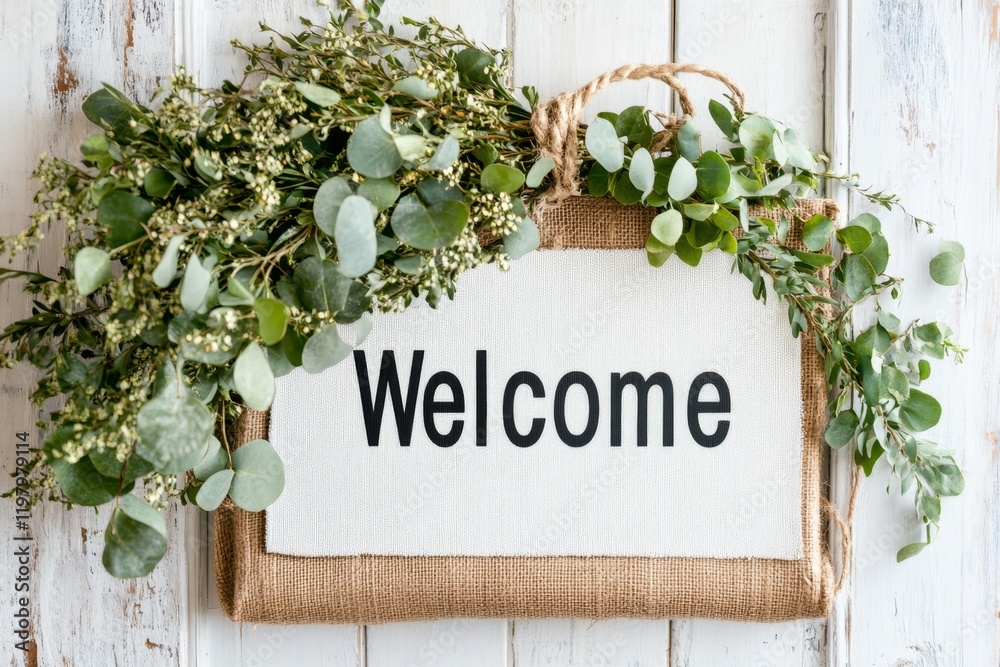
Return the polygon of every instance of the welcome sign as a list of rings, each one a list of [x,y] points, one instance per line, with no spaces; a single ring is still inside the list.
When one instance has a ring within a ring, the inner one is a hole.
[[[613,556],[798,559],[803,553],[801,342],[791,337],[784,307],[771,292],[766,305],[756,300],[720,252],[707,255],[697,270],[676,261],[654,270],[641,250],[545,250],[520,259],[505,275],[490,265],[463,274],[456,297],[433,310],[421,303],[402,314],[376,316],[369,338],[347,360],[317,376],[296,371],[280,379],[270,418],[270,438],[284,461],[288,483],[282,496],[266,512],[267,551],[300,556]]]

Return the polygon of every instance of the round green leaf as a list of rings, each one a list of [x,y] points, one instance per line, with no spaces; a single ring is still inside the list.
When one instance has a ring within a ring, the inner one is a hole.
[[[211,435],[215,417],[186,387],[175,381],[160,394],[146,403],[139,412],[137,421],[138,441],[136,452],[159,469],[172,461],[196,452],[203,448]]]
[[[679,155],[692,163],[698,159],[701,154],[701,135],[693,119],[688,115],[676,134]]]
[[[960,243],[948,241],[941,244],[942,252],[932,259],[929,266],[930,277],[937,283],[946,286],[954,286],[960,282],[965,253],[964,248]]]
[[[387,209],[395,203],[398,198],[401,190],[394,180],[388,178],[383,179],[367,179],[360,184],[358,188],[358,194],[366,199],[373,204],[378,211],[382,211]]]
[[[802,232],[803,242],[808,249],[813,252],[822,252],[828,243],[835,229],[835,224],[833,220],[821,214],[815,214],[804,222]]]
[[[531,218],[525,216],[519,224],[516,230],[510,234],[504,235],[503,242],[506,252],[514,260],[519,259],[525,255],[537,249],[540,244],[540,237],[538,227]]]
[[[122,579],[146,576],[152,571],[166,552],[168,545],[166,526],[161,514],[138,497],[127,494],[120,497],[105,533],[105,548],[103,552],[102,561],[107,571],[115,577]]]
[[[758,115],[747,115],[740,125],[738,134],[740,141],[750,155],[762,160],[767,158],[772,146],[772,142],[775,132],[775,127],[769,119]]]
[[[302,352],[302,366],[305,371],[312,374],[319,373],[341,362],[350,355],[353,348],[342,340],[335,325],[329,325],[310,337],[306,342]]]
[[[642,199],[646,197],[652,192],[655,175],[653,160],[651,155],[647,149],[643,148],[639,148],[634,153],[629,168],[628,174],[630,182],[642,193]]]
[[[359,123],[347,142],[347,155],[350,166],[361,175],[372,178],[384,178],[392,175],[402,166],[403,160],[398,151],[391,135],[383,127],[378,117],[370,117]]]
[[[912,431],[917,432],[928,430],[937,424],[941,416],[941,405],[935,398],[919,390],[910,388],[908,400],[902,404],[899,410],[899,418],[901,423]]]
[[[621,169],[624,164],[624,146],[620,140],[614,126],[607,119],[597,118],[588,126],[585,136],[585,144],[588,151],[607,172],[612,173]]]
[[[677,201],[681,201],[691,196],[696,189],[698,184],[696,171],[692,164],[684,158],[680,157],[675,164],[670,174],[667,190],[670,197]]]
[[[457,238],[464,228],[468,220],[469,211],[464,202],[445,200],[426,208],[415,195],[409,195],[400,200],[393,212],[391,220],[393,232],[400,241],[416,249],[427,250],[448,246]]]
[[[105,195],[100,201],[97,211],[97,223],[109,229],[107,240],[113,249],[144,237],[146,233],[143,226],[152,215],[155,209],[150,203],[139,197],[120,190],[115,190]]]
[[[478,49],[469,47],[461,51],[455,56],[456,66],[460,76],[474,83],[485,84],[492,83],[488,69],[496,64],[492,56]]]
[[[363,196],[351,195],[344,200],[338,212],[335,231],[335,239],[338,251],[339,271],[346,276],[354,278],[367,274],[374,266],[377,254],[377,244],[372,205]]]
[[[431,100],[437,98],[440,92],[437,88],[431,86],[423,78],[416,76],[409,76],[394,83],[393,88],[394,91],[422,100]]]
[[[313,215],[318,227],[332,237],[335,233],[336,223],[340,208],[345,199],[353,194],[350,185],[343,177],[332,177],[323,183],[318,190],[315,197],[313,207]]]
[[[207,511],[213,511],[219,507],[229,492],[235,473],[230,469],[225,469],[217,472],[207,479],[198,491],[196,498],[196,502],[199,507]]]
[[[296,293],[304,306],[315,311],[335,313],[343,309],[347,300],[352,280],[340,273],[335,262],[313,256],[307,258],[298,264],[293,275],[293,281],[296,288]]]
[[[728,191],[731,179],[729,167],[724,158],[715,151],[707,151],[699,157],[696,172],[698,189],[706,199],[713,199],[724,196]]]
[[[283,463],[267,440],[255,440],[237,449],[232,456],[234,474],[229,492],[231,499],[241,508],[250,512],[257,512],[263,510],[277,499],[283,489],[285,480]]]
[[[102,249],[91,247],[84,247],[78,251],[74,260],[74,276],[79,294],[87,297],[111,279],[111,264],[110,255]]]
[[[174,235],[169,241],[159,262],[152,273],[153,282],[157,287],[164,288],[168,287],[176,277],[178,261],[178,252],[184,240],[184,235]]]
[[[274,378],[264,352],[256,342],[250,342],[241,353],[234,364],[233,376],[236,389],[248,406],[255,410],[262,411],[267,410],[273,401],[275,393],[275,387]]]
[[[842,259],[844,288],[849,298],[856,302],[864,298],[872,289],[876,279],[876,273],[868,259],[863,255],[849,255]]]
[[[258,332],[266,345],[272,345],[280,341],[284,336],[287,328],[288,316],[288,309],[282,301],[270,298],[259,298],[254,301],[254,309],[258,323]]]
[[[193,468],[194,475],[198,479],[204,481],[216,473],[226,468],[229,463],[229,455],[227,450],[220,445],[215,447],[211,451],[206,457]],[[215,439],[216,445],[219,442]]]
[[[658,214],[651,223],[651,232],[653,236],[665,246],[669,248],[675,246],[683,231],[683,219],[680,213],[675,210],[671,209]]]
[[[95,448],[89,452],[88,457],[98,472],[105,476],[116,480],[122,477],[126,483],[142,477],[155,469],[153,465],[134,452],[131,453],[125,463],[118,460],[115,450],[108,448]]]
[[[553,158],[545,157],[538,160],[530,169],[527,175],[525,183],[529,188],[537,188],[546,176],[550,173],[554,166]]]
[[[455,164],[459,157],[460,147],[458,140],[453,136],[447,135],[438,146],[430,160],[429,160],[420,167],[426,170],[443,170],[448,168]]]
[[[859,225],[849,225],[836,231],[836,235],[838,240],[856,254],[862,253],[871,246],[873,238],[871,232]]]
[[[60,488],[65,496],[73,503],[85,506],[97,506],[102,505],[114,499],[118,485],[118,479],[106,477],[99,472],[89,458],[85,456],[75,463],[70,464],[64,459],[51,459],[50,464]]]
[[[422,161],[426,155],[427,139],[418,134],[402,134],[393,136],[393,141],[398,152],[403,161],[412,163]]]
[[[498,163],[494,163],[484,168],[481,177],[481,185],[484,191],[495,193],[513,193],[525,183],[525,175],[517,168]]]
[[[153,168],[144,176],[144,190],[148,196],[158,198],[164,198],[168,196],[177,182],[173,175],[169,171],[159,168]]]
[[[835,449],[843,448],[854,436],[859,424],[859,419],[856,413],[852,410],[848,409],[840,413],[833,419],[832,419],[825,432],[825,439],[828,445]]]
[[[322,85],[304,82],[296,82],[294,85],[298,92],[307,100],[321,107],[328,107],[333,106],[339,103],[341,99],[340,94],[333,90]]]
[[[193,312],[201,311],[204,307],[211,283],[211,272],[204,267],[196,255],[192,255],[189,259],[181,284],[180,295],[181,304],[186,311]]]

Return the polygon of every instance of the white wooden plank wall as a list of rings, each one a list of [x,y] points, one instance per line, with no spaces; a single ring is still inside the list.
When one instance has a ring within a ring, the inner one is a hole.
[[[995,354],[1000,290],[1000,159],[996,150],[1000,124],[1000,3],[909,3],[902,0],[624,0],[602,3],[567,0],[387,0],[386,17],[435,15],[491,45],[511,47],[516,85],[533,84],[545,98],[625,62],[695,61],[731,74],[747,91],[748,107],[790,122],[816,146],[825,145],[836,165],[901,194],[913,213],[939,221],[939,232],[929,239],[915,236],[904,214],[884,216],[894,240],[893,270],[907,277],[902,313],[946,318],[973,350],[965,367],[940,363],[931,382],[946,408],[936,437],[961,450],[968,486],[962,499],[945,503],[946,526],[937,545],[902,566],[895,563],[895,549],[919,530],[905,500],[886,499],[884,469],[865,485],[855,528],[855,574],[829,620],[763,625],[713,621],[459,620],[363,627],[238,625],[224,620],[212,591],[207,517],[194,511],[171,511],[172,548],[150,579],[120,584],[104,574],[99,560],[105,515],[47,507],[34,517],[33,626],[38,653],[31,662],[2,639],[0,651],[14,665],[202,665],[532,666],[551,665],[709,666],[722,665],[1000,665],[998,627],[1000,504],[998,360]],[[230,37],[255,40],[258,20],[279,28],[295,27],[298,15],[323,15],[309,0],[28,0],[0,3],[0,120],[4,141],[0,159],[0,230],[9,234],[25,223],[33,190],[26,179],[42,150],[71,156],[89,129],[79,107],[84,95],[106,80],[145,101],[173,64],[184,64],[206,85],[239,76],[244,65],[227,44]],[[926,263],[942,239],[959,239],[968,249],[968,275],[957,291],[933,285],[926,276]],[[3,436],[32,426],[26,370],[0,375]],[[637,103],[670,112],[672,95],[660,84],[629,83],[597,96],[588,115]],[[27,314],[29,305],[14,285],[0,287],[2,322]],[[11,559],[0,560],[0,617],[11,618]],[[17,532],[10,512],[0,512],[0,549],[9,554]],[[700,105],[724,93],[720,85],[686,79]],[[871,208],[857,197],[838,192],[847,217]],[[50,269],[60,257],[55,243],[30,261]],[[836,460],[834,498],[844,498],[846,463]]]

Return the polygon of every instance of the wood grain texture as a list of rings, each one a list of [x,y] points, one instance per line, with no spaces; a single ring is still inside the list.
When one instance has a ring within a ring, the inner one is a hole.
[[[900,195],[910,212],[939,223],[934,236],[915,233],[910,219],[901,212],[879,215],[895,248],[888,272],[905,277],[904,295],[897,305],[904,319],[941,319],[954,325],[959,342],[973,349],[964,365],[936,362],[927,390],[941,400],[944,417],[929,435],[945,446],[956,449],[966,477],[965,493],[958,499],[943,502],[943,529],[936,543],[902,565],[895,562],[896,549],[923,536],[909,499],[886,495],[887,469],[883,464],[864,486],[855,527],[855,572],[852,580],[848,664],[991,665],[999,664],[997,555],[1000,548],[1000,499],[997,434],[1000,423],[1000,362],[997,357],[1000,226],[998,207],[998,125],[1000,118],[1000,53],[997,2],[919,3],[880,0],[851,4],[851,64],[849,169],[865,174],[865,179]],[[966,274],[957,289],[938,286],[929,279],[927,267],[941,240],[958,239],[967,249]],[[855,194],[850,197],[850,216],[874,209]]]
[[[814,147],[823,147],[824,133],[826,1],[822,0],[771,0],[767,2],[730,2],[726,0],[677,3],[675,59],[680,62],[696,62],[719,70],[736,80],[746,94],[746,108],[789,123]],[[748,624],[703,620],[674,621],[671,628],[671,664],[675,667],[694,667],[704,665],[777,664],[810,666],[824,664],[826,657],[826,624],[823,620],[776,624]],[[726,90],[717,82],[690,75],[684,79],[699,110],[696,123],[703,132],[705,146],[713,146],[722,138],[707,112],[708,99],[722,100]]]
[[[146,580],[119,583],[106,575],[99,561],[107,514],[45,506],[33,516],[32,620],[36,665],[225,665],[483,665],[487,667],[534,665],[993,665],[1000,664],[997,611],[1000,606],[1000,469],[997,458],[1000,423],[1000,362],[994,353],[1000,322],[1000,153],[1000,2],[908,3],[901,0],[765,0],[623,0],[609,4],[562,0],[388,1],[384,18],[436,16],[492,46],[512,46],[515,84],[534,84],[544,99],[625,62],[695,61],[721,69],[736,78],[747,92],[748,107],[789,122],[814,145],[828,148],[835,168],[862,172],[866,179],[900,194],[912,212],[940,223],[935,236],[916,235],[905,214],[882,215],[895,249],[890,270],[907,278],[900,308],[904,316],[955,322],[959,340],[973,349],[965,366],[937,363],[929,389],[942,399],[946,415],[932,434],[944,445],[958,448],[968,482],[963,498],[944,502],[945,528],[935,545],[904,565],[894,563],[897,548],[920,534],[908,500],[885,496],[885,469],[867,481],[855,526],[854,574],[831,619],[762,626],[719,621],[457,620],[377,626],[260,626],[232,624],[221,615],[213,590],[208,517],[188,509],[168,512],[172,548],[158,570]],[[0,126],[7,129],[0,158],[0,231],[19,230],[31,209],[32,184],[27,179],[42,150],[72,157],[91,128],[79,109],[85,94],[106,80],[145,101],[175,63],[187,65],[205,86],[242,75],[243,63],[228,43],[230,37],[257,41],[259,20],[278,28],[296,27],[299,14],[321,20],[323,12],[310,1],[249,0],[40,0],[0,5],[0,89],[8,92],[0,106]],[[2,375],[0,414],[4,437],[31,426],[36,418],[27,400],[31,376],[20,369]],[[967,273],[958,289],[938,287],[927,278],[926,264],[944,238],[961,240],[968,250]],[[628,83],[597,97],[586,114],[638,103],[669,111],[672,95],[660,84]],[[0,311],[4,322],[26,314],[30,306],[15,284],[0,285]],[[10,619],[13,560],[0,559],[0,615]],[[29,260],[48,271],[61,260],[58,229],[44,249]],[[11,553],[17,531],[11,511],[0,513],[0,550]],[[721,86],[686,78],[698,105],[722,94]],[[855,195],[833,192],[845,204],[845,218],[872,208]],[[833,497],[844,498],[846,462],[835,463]],[[0,654],[14,665],[30,664],[3,639]],[[0,466],[7,473],[14,463],[4,448]]]
[[[78,0],[44,0],[31,3],[2,3],[0,9],[0,88],[6,92],[0,111],[4,129],[4,149],[0,154],[0,233],[7,234],[23,229],[30,211],[34,184],[28,179],[42,151],[76,159],[80,142],[95,130],[79,109],[84,97],[105,81],[148,103],[158,77],[172,67],[173,22],[170,4],[156,0],[110,0],[101,4]],[[33,637],[36,644],[35,664],[93,666],[178,664],[185,615],[183,582],[185,578],[179,514],[171,510],[166,517],[172,545],[161,566],[148,579],[123,582],[109,578],[101,563],[104,528],[109,517],[108,507],[97,514],[84,507],[69,512],[54,504],[37,510],[30,521],[34,548],[30,595],[33,612]],[[8,473],[15,463],[6,446],[15,430],[32,432],[34,447],[39,445],[34,413],[27,399],[32,376],[25,370],[3,373],[0,400],[4,447],[0,465]],[[13,612],[14,534],[24,535],[14,526],[11,506],[5,501],[0,521],[2,617],[9,620]],[[53,228],[43,249],[21,264],[52,273],[61,261],[62,231]],[[29,303],[16,283],[3,286],[0,296],[3,323],[29,314]],[[13,635],[5,630],[0,653],[16,664],[30,664],[28,657],[13,649]]]

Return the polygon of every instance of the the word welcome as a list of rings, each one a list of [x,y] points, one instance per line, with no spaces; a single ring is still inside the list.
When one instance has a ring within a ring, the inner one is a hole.
[[[391,402],[400,446],[410,446],[416,414],[425,354],[423,350],[413,351],[405,396],[400,383],[394,351],[383,351],[380,370],[373,393],[365,351],[353,352],[368,446],[379,446],[387,395]],[[635,371],[610,374],[610,395],[611,447],[622,446],[622,403],[626,389],[633,389],[637,403],[636,445],[647,446],[650,391],[657,388],[662,402],[662,447],[674,445],[674,388],[669,374],[656,371],[647,377]],[[595,438],[602,413],[597,385],[591,376],[581,371],[571,371],[562,376],[555,387],[551,415],[559,440],[571,447],[583,447]],[[423,388],[422,419],[427,438],[439,447],[450,447],[460,440],[467,420],[455,416],[445,430],[439,429],[438,415],[463,415],[466,411],[466,393],[459,378],[450,371],[438,371],[429,376]],[[704,414],[726,415],[731,412],[730,389],[724,378],[716,372],[703,372],[693,379],[687,395],[687,425],[693,441],[704,447],[716,447],[724,441],[730,429],[730,420],[720,418],[711,434],[703,429],[700,418]],[[505,384],[502,401],[503,428],[508,441],[519,447],[529,447],[540,441],[548,422],[548,417],[534,416],[526,430],[519,429],[514,408],[515,399],[519,391],[528,391],[533,399],[547,399],[547,390],[539,376],[528,370],[513,373]],[[488,371],[487,351],[476,351],[475,393],[476,446],[487,446]],[[567,396],[572,387],[580,387],[587,397],[587,420],[583,429],[574,434],[567,422]],[[715,388],[719,400],[703,400],[700,393],[708,384]],[[450,398],[439,397],[441,387],[450,389]]]

